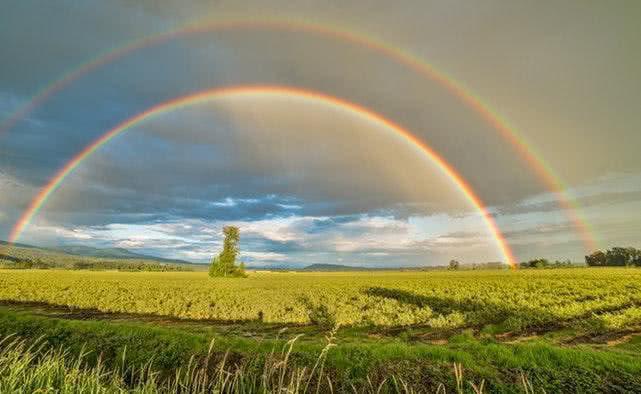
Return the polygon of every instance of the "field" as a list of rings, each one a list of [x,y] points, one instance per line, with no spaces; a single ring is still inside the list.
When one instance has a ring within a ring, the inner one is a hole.
[[[185,366],[193,356],[202,361],[213,337],[215,354],[231,354],[233,374],[245,363],[260,363],[259,372],[242,372],[249,381],[274,369],[265,362],[268,354],[282,354],[288,340],[297,338],[289,360],[288,379],[299,373],[307,377],[319,357],[327,357],[324,373],[337,391],[368,387],[375,381],[393,391],[390,382],[402,382],[418,392],[433,392],[442,387],[448,391],[473,392],[472,384],[483,382],[490,391],[521,392],[530,384],[540,392],[576,391],[581,392],[634,392],[641,388],[641,347],[641,270],[629,268],[404,272],[250,272],[248,279],[210,278],[203,272],[127,272],[43,270],[0,270],[0,336],[16,335],[27,340],[44,339],[48,346],[64,348],[72,359],[88,349],[93,356],[87,358],[87,365],[96,365],[96,353],[112,364],[126,355],[133,368],[146,365],[166,374]],[[455,365],[465,370],[464,379],[453,372]]]
[[[366,327],[401,327],[420,326],[436,334],[462,328],[490,329],[513,333],[555,329],[566,326],[604,331],[616,331],[641,324],[641,271],[633,269],[557,269],[559,270],[428,272],[288,273],[254,272],[246,280],[207,277],[206,273],[189,272],[161,273],[91,272],[69,271],[5,271],[0,274],[0,300],[36,302],[81,309],[95,309],[99,311],[166,316],[183,319],[225,321],[261,321],[267,323],[305,325],[309,324]]]

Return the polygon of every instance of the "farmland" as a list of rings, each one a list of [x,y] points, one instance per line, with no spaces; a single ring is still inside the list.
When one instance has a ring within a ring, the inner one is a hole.
[[[192,360],[209,359],[207,348],[239,384],[278,391],[277,386],[295,384],[294,379],[316,381],[310,369],[321,356],[326,364],[324,375],[339,392],[355,386],[362,392],[375,392],[371,385],[386,383],[390,392],[434,392],[444,388],[455,391],[460,383],[469,388],[483,381],[489,391],[522,392],[526,384],[551,393],[579,387],[584,392],[629,392],[641,388],[641,363],[638,359],[641,327],[641,270],[630,268],[573,268],[567,269],[403,272],[395,271],[353,272],[250,272],[247,278],[209,278],[205,272],[136,272],[53,270],[0,270],[0,337],[15,337],[5,354],[29,357],[17,344],[43,340],[53,350],[45,355],[48,363],[76,368],[74,357],[85,357],[84,366],[96,365],[98,352],[107,367],[126,357],[129,369],[148,367],[160,372],[152,381],[130,381],[130,387],[179,383],[156,378],[173,374]],[[88,370],[71,374],[120,376],[121,370]],[[28,373],[38,377],[43,366],[37,363]],[[286,341],[297,338],[290,358]],[[454,365],[465,370],[464,378],[453,372]],[[260,379],[267,371],[275,376],[268,382]],[[220,377],[209,384],[219,385],[227,380]],[[278,360],[289,357],[287,370]]]
[[[269,323],[301,325],[334,325],[360,327],[409,327],[420,326],[435,333],[468,328],[495,330],[516,333],[564,327],[574,327],[599,331],[617,331],[641,324],[641,270],[607,268],[603,269],[559,269],[555,270],[435,272],[284,273],[254,272],[246,280],[212,279],[199,272],[153,273],[90,272],[47,270],[3,271],[0,275],[0,299],[8,301],[35,302],[80,309],[93,309],[103,312],[155,315],[194,320],[209,320],[225,322],[258,321]]]

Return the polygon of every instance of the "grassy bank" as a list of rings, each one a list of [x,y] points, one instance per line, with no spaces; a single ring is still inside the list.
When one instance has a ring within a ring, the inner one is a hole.
[[[478,385],[484,380],[485,387],[493,392],[523,392],[522,378],[526,377],[536,389],[551,392],[641,392],[641,363],[635,341],[627,346],[608,349],[595,349],[587,346],[561,347],[544,341],[504,344],[489,340],[483,341],[463,335],[450,338],[449,344],[439,345],[409,343],[399,340],[364,343],[352,343],[332,338],[333,346],[328,352],[323,374],[331,379],[335,391],[350,391],[352,385],[362,389],[381,382],[402,382],[418,390],[434,392],[442,385],[450,391],[456,390],[457,382],[452,368],[455,363],[463,366],[465,387],[471,390],[470,381]],[[65,349],[67,358],[72,359],[83,353],[83,362],[90,366],[95,366],[100,361],[105,369],[112,371],[148,369],[158,373],[153,375],[160,381],[176,375],[177,370],[184,370],[191,360],[198,366],[208,359],[217,365],[224,359],[228,368],[234,371],[240,368],[248,381],[260,380],[270,354],[280,354],[287,348],[286,339],[292,339],[283,333],[283,339],[258,340],[227,335],[210,335],[187,328],[164,328],[142,323],[131,323],[58,319],[0,308],[0,333],[3,337],[14,335],[33,344],[39,337],[46,348]],[[324,341],[297,341],[289,357],[287,376],[298,371],[310,371],[328,344]]]

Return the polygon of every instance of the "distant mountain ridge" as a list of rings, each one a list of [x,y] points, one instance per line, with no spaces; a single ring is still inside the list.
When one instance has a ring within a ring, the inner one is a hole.
[[[23,248],[45,251],[63,253],[76,256],[101,258],[110,259],[127,259],[146,260],[165,263],[197,265],[198,263],[177,259],[171,259],[153,256],[132,252],[124,248],[99,248],[82,245],[73,245],[54,247],[43,247],[26,244],[17,243],[11,245],[16,247]],[[0,240],[0,245],[10,246],[9,242]]]
[[[357,266],[350,266],[338,264],[320,263],[315,263],[306,266],[282,264],[263,266],[248,265],[245,269],[260,271],[282,271],[305,272],[330,272],[383,271],[430,271],[447,269],[447,266],[442,265],[430,266],[405,266],[395,267],[385,266],[379,267]]]
[[[349,266],[337,264],[322,264],[318,263],[316,264],[312,264],[307,266],[302,269],[302,271],[334,271],[332,272],[341,271],[361,271],[380,270],[386,268],[375,268],[359,266]]]
[[[128,259],[151,260],[169,263],[184,264],[196,264],[184,260],[174,259],[170,259],[159,257],[136,253],[124,248],[98,248],[81,245],[70,245],[68,246],[50,248],[45,248],[52,250],[61,251],[69,254],[82,256],[106,258],[119,259]]]
[[[321,272],[330,272],[353,271],[421,271],[430,271],[447,269],[447,266],[443,265],[425,266],[407,266],[391,267],[387,266],[377,267],[355,266],[351,266],[336,264],[329,264],[315,263],[307,266],[301,269],[293,269],[298,271]]]

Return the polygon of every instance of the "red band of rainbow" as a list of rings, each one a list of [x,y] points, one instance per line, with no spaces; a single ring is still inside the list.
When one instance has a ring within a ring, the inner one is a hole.
[[[126,120],[105,133],[85,148],[58,171],[52,179],[42,188],[16,223],[12,230],[9,238],[9,242],[16,242],[26,227],[43,206],[47,200],[58,188],[70,173],[98,149],[120,134],[148,119],[161,114],[188,106],[218,98],[234,96],[280,95],[297,98],[332,106],[357,115],[366,120],[393,131],[400,137],[417,149],[443,172],[464,195],[467,199],[480,213],[506,262],[512,267],[516,267],[516,261],[511,250],[494,220],[479,197],[475,193],[471,187],[455,169],[442,157],[429,146],[402,127],[379,114],[357,104],[318,92],[283,86],[234,86],[230,87],[206,90],[167,101],[157,105]]]

